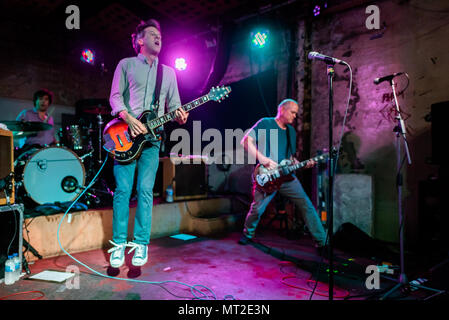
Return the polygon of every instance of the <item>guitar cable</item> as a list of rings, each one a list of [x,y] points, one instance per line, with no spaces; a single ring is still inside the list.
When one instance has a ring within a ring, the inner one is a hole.
[[[60,239],[60,229],[65,217],[74,205],[95,182],[100,173],[103,169],[107,161],[108,157],[107,156],[104,162],[101,167],[87,187],[80,193],[68,208],[65,212],[58,226],[57,233],[57,237],[58,243],[62,251],[73,260],[82,266],[86,268],[95,274],[105,278],[123,281],[127,281],[137,283],[143,283],[162,286],[161,285],[169,283],[173,283],[182,285],[188,287],[194,297],[193,299],[206,300],[210,300],[208,295],[204,292],[200,291],[199,289],[204,289],[209,292],[212,296],[214,300],[218,300],[216,294],[209,288],[203,285],[197,284],[191,285],[178,281],[174,280],[158,281],[150,281],[134,279],[126,278],[115,277],[100,273],[77,259],[65,250],[62,245]],[[234,299],[233,295],[226,295],[225,298],[230,298]],[[195,294],[199,292],[199,295]]]

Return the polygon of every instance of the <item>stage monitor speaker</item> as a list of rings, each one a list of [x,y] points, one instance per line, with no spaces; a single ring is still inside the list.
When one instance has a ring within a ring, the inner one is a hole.
[[[14,167],[13,163],[14,161],[14,155],[13,151],[14,147],[13,142],[13,136],[11,131],[0,129],[0,205],[5,205],[8,203],[7,198],[7,194],[9,198],[9,204],[13,204],[15,200],[14,197],[14,182],[13,177]]]
[[[447,146],[447,140],[448,136],[447,131],[447,120],[449,117],[449,100],[444,102],[436,103],[431,105],[431,129],[432,159],[435,163],[440,164],[444,164],[448,162],[445,157],[445,153]]]
[[[184,200],[204,198],[207,197],[207,189],[208,185],[207,180],[207,175],[205,159],[201,157],[194,158],[194,157],[165,157],[160,159],[160,166],[162,166],[163,178],[163,183],[164,197],[166,188],[171,184],[173,188],[173,200]]]

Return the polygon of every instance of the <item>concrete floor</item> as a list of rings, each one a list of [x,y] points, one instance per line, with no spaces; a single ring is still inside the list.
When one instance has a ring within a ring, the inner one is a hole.
[[[120,269],[114,269],[109,266],[107,248],[72,255],[93,270],[88,269],[74,261],[68,255],[38,260],[29,266],[32,276],[44,270],[55,270],[66,271],[68,267],[79,271],[79,278],[71,282],[74,289],[65,283],[54,283],[23,279],[10,286],[0,283],[0,298],[15,293],[30,291],[40,291],[45,295],[42,300],[196,300],[200,299],[227,300],[309,300],[316,279],[320,280],[311,300],[328,300],[327,274],[323,271],[327,268],[326,259],[321,266],[321,273],[317,273],[321,259],[317,254],[312,241],[307,234],[299,239],[288,239],[273,229],[259,228],[256,243],[244,246],[237,244],[240,232],[232,232],[218,238],[198,238],[186,241],[167,237],[152,240],[149,249],[149,262],[141,268],[131,266],[131,255],[127,255],[125,263]],[[358,299],[365,299],[377,291],[365,289],[365,281],[368,276],[365,272],[366,266],[375,263],[371,260],[348,255],[343,252],[336,250],[334,286],[334,300],[340,300],[348,296]],[[37,292],[9,297],[9,299],[29,300],[41,296]],[[393,282],[381,279],[381,289],[392,286]],[[113,279],[109,277],[116,277],[124,280]],[[78,289],[75,282],[79,281]]]

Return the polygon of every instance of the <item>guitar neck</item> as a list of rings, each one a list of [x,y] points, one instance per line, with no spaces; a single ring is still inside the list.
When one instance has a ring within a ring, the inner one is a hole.
[[[303,167],[307,165],[308,161],[313,160],[313,161],[317,161],[322,160],[326,158],[326,154],[322,154],[324,155],[319,155],[304,161],[291,165],[287,166],[288,170],[290,171],[294,171]]]
[[[192,101],[191,102],[184,105],[171,112],[167,113],[160,117],[151,120],[147,123],[150,129],[155,129],[176,118],[175,114],[177,110],[182,109],[187,112],[191,111],[192,110],[209,101],[210,101],[209,95],[205,95]]]

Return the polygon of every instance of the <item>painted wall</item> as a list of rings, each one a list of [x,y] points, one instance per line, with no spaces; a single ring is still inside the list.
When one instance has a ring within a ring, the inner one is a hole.
[[[447,72],[449,68],[449,45],[447,41],[449,34],[449,9],[447,1],[379,1],[375,3],[380,9],[381,30],[368,30],[364,24],[368,15],[363,7],[315,19],[308,30],[303,22],[298,23],[299,34],[310,34],[310,49],[347,61],[353,69],[353,87],[345,129],[345,153],[340,164],[341,172],[357,172],[373,175],[375,207],[374,236],[380,240],[398,242],[398,219],[396,179],[397,166],[394,128],[396,123],[391,88],[387,82],[376,85],[372,84],[375,78],[398,72],[407,72],[410,78],[409,88],[398,98],[407,131],[408,141],[412,158],[412,165],[403,164],[404,182],[403,194],[406,219],[406,236],[411,242],[418,229],[417,221],[418,211],[418,182],[437,172],[437,167],[427,163],[431,155],[430,124],[425,119],[433,103],[449,100]],[[311,65],[311,151],[328,146],[328,87],[325,63],[317,61]],[[338,144],[348,95],[349,71],[346,67],[337,65],[334,81],[334,145]],[[404,89],[408,81],[405,77],[397,77],[397,91]],[[307,95],[299,91],[299,99],[307,99]],[[305,67],[304,61],[300,61],[298,68]],[[302,45],[308,44],[301,38]]]

